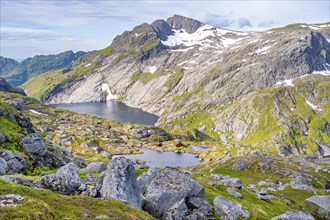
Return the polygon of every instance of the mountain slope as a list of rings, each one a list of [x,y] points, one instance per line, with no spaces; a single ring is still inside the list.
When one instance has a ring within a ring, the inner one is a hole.
[[[116,97],[127,104],[161,116],[158,123],[161,127],[172,128],[173,124],[183,132],[196,130],[225,143],[233,143],[246,144],[254,146],[271,144],[275,150],[290,132],[296,117],[301,118],[305,112],[310,112],[311,107],[304,102],[301,112],[293,112],[294,117],[285,125],[276,125],[273,132],[270,128],[266,131],[274,134],[265,138],[253,138],[253,133],[263,129],[259,122],[268,121],[263,126],[270,126],[269,120],[280,122],[290,117],[273,111],[279,106],[272,104],[282,101],[287,105],[290,100],[278,98],[284,94],[292,94],[297,100],[305,99],[323,109],[328,109],[329,97],[329,87],[325,85],[329,78],[330,53],[329,34],[330,23],[313,25],[297,24],[262,32],[241,32],[222,29],[180,16],[174,16],[166,20],[158,20],[150,24],[143,24],[116,37],[110,46],[103,50],[112,52],[102,56],[100,51],[72,71],[67,73],[65,79],[48,86],[40,93],[32,86],[57,74],[52,72],[33,79],[24,85],[36,97],[48,103],[83,102],[103,100]],[[295,79],[309,74],[314,84],[311,91],[307,82],[300,87],[295,87],[293,91],[281,92],[283,86]],[[249,116],[248,121],[241,120],[242,115],[233,108],[251,109],[250,115],[256,111],[257,116]],[[254,109],[254,103],[236,100],[244,98],[261,102],[259,109]],[[327,121],[326,110],[321,111],[313,110],[313,117],[319,115]],[[299,131],[304,123],[309,123],[309,117],[298,121]],[[323,94],[322,101],[318,100],[319,96],[314,94],[314,88]],[[75,78],[78,73],[84,72],[88,64],[91,69],[83,73],[83,77]],[[268,108],[269,114],[263,111],[264,104]],[[311,140],[325,143],[323,139]],[[110,90],[104,90],[104,85]],[[295,92],[296,88],[302,88]],[[230,126],[224,126],[227,122]],[[329,138],[327,133],[325,140]],[[274,86],[283,82],[282,85]]]
[[[74,53],[71,51],[67,51],[62,53],[54,55],[46,55],[48,56],[41,55],[35,56],[31,58],[28,58],[19,63],[13,60],[8,58],[0,57],[1,70],[0,75],[13,85],[18,86],[22,84],[26,81],[33,76],[37,75],[53,70],[64,68],[70,68],[74,65],[71,64],[86,53],[79,51],[81,52]]]

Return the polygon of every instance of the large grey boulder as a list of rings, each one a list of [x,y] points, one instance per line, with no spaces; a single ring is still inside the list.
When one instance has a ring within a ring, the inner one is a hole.
[[[0,158],[2,158],[6,161],[7,165],[7,174],[12,174],[21,172],[22,170],[26,168],[26,166],[24,162],[22,161],[20,157],[16,155],[16,156],[9,151],[7,150],[4,151],[0,153]]]
[[[71,163],[68,164],[62,167],[54,174],[47,175],[43,176],[41,182],[44,187],[65,195],[75,194],[82,183],[82,181],[77,172],[77,168],[75,164]]]
[[[6,160],[2,158],[0,158],[0,175],[5,175],[7,171],[8,168]]]
[[[311,215],[307,213],[301,211],[299,212],[293,212],[289,211],[279,216],[277,216],[271,219],[274,220],[315,220],[315,218]]]
[[[153,179],[144,195],[145,197],[145,203],[143,208],[156,218],[159,218],[169,209],[176,203],[182,200],[193,196],[202,197],[204,196],[204,189],[201,185],[191,178],[187,176],[182,172],[173,168],[167,167]]]
[[[163,214],[162,219],[165,220],[180,220],[184,219],[185,216],[188,211],[187,205],[185,204],[185,200],[183,199],[177,202]]]
[[[315,192],[315,190],[311,183],[306,179],[302,177],[297,177],[293,178],[290,182],[290,186],[294,189],[302,190],[304,191],[311,192]]]
[[[107,164],[103,162],[93,162],[91,163],[87,166],[87,167],[83,169],[83,171],[93,173],[100,173],[106,170],[107,168]]]
[[[36,154],[40,156],[44,156],[47,152],[47,149],[44,144],[41,138],[37,137],[30,137],[22,139],[21,143],[20,143],[23,147],[23,151],[28,154]]]
[[[330,219],[330,196],[314,196],[305,200],[306,205],[312,210],[321,216],[326,217],[324,218]]]
[[[153,167],[146,172],[142,173],[142,174],[137,180],[141,190],[141,192],[143,195],[146,191],[148,187],[153,179],[158,173],[158,172],[157,168]]]
[[[249,212],[243,209],[242,208],[241,206],[230,201],[221,196],[219,196],[214,199],[214,211],[221,216],[220,219],[227,220],[235,220],[241,218],[249,218]]]
[[[123,157],[119,157],[112,160],[109,164],[106,171],[106,175],[103,181],[102,187],[100,191],[101,197],[108,199],[115,199],[123,201],[128,203],[140,209],[142,208],[142,196],[136,177],[134,167],[132,161]]]

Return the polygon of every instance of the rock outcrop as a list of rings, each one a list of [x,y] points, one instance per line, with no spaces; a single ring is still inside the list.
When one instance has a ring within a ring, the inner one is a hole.
[[[89,164],[88,165],[88,166],[81,171],[92,173],[100,173],[106,170],[107,168],[107,164],[103,162],[93,162]]]
[[[191,178],[187,176],[182,172],[170,167],[167,167],[153,179],[144,194],[145,199],[145,203],[143,209],[150,213],[152,215],[157,218],[162,218],[169,209],[170,211],[165,216],[172,215],[182,215],[177,213],[177,209],[182,211],[185,210],[185,205],[179,202],[185,199],[185,201],[192,197],[198,197],[203,198],[204,194],[204,189],[201,185]]]
[[[297,177],[293,178],[290,182],[290,186],[294,189],[302,190],[304,191],[311,192],[315,192],[315,190],[311,183],[309,182],[311,181],[309,181],[303,177]]]
[[[0,158],[3,158],[2,162],[2,167],[5,168],[6,166],[6,173],[9,174],[19,173],[23,170],[27,168],[27,164],[26,163],[19,155],[15,155],[10,152],[11,151],[5,150],[0,153]],[[6,162],[7,166],[5,165],[4,161]]]
[[[37,137],[27,137],[22,140],[20,144],[24,147],[23,148],[24,153],[31,154],[36,154],[39,156],[43,156],[47,153],[47,149],[44,144],[41,138]]]
[[[314,196],[305,200],[305,202],[308,207],[319,215],[325,218],[330,219],[330,196]]]
[[[0,207],[16,207],[17,205],[21,203],[25,200],[22,196],[13,194],[10,194],[2,196],[0,198]]]
[[[214,199],[214,211],[221,216],[221,219],[227,219],[234,220],[242,218],[244,218],[246,219],[250,217],[249,212],[243,209],[242,208],[242,207],[232,202],[221,196],[219,196]]]
[[[76,194],[78,193],[77,189],[81,186],[82,182],[82,181],[77,172],[77,167],[74,163],[70,163],[62,167],[54,174],[47,175],[43,176],[41,182],[44,187],[52,190],[59,193],[67,195]]]
[[[272,220],[315,220],[315,218],[311,215],[307,213],[301,211],[299,212],[293,212],[289,211],[279,216],[272,218]]]
[[[141,192],[143,195],[146,191],[148,187],[153,179],[158,173],[158,172],[157,168],[153,167],[146,172],[142,173],[142,174],[138,179],[138,183],[140,187],[141,191]]]
[[[142,196],[135,174],[135,170],[132,161],[123,157],[119,157],[114,159],[109,163],[106,171],[106,175],[104,178],[102,187],[100,191],[101,197],[108,199],[115,199],[123,201],[128,203],[140,209],[142,208]]]

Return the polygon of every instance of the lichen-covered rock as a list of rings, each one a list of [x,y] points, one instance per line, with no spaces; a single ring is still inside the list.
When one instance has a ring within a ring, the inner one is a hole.
[[[0,134],[0,145],[5,143],[7,140],[7,139],[4,135]],[[0,115],[1,117],[1,113]]]
[[[106,170],[107,168],[107,164],[103,162],[93,162],[91,163],[90,163],[87,167],[82,170],[85,172],[96,173],[100,173]]]
[[[0,175],[5,175],[7,172],[8,167],[7,164],[6,160],[0,157]]]
[[[186,200],[186,204],[189,210],[193,210],[193,211],[198,217],[198,219],[206,219],[212,215],[212,209],[211,205],[209,205],[207,201],[200,197],[192,196],[193,197],[188,197]]]
[[[183,220],[185,216],[185,215],[188,211],[187,205],[185,204],[185,200],[183,199],[177,202],[164,213],[162,217],[163,220]]]
[[[44,187],[52,190],[59,193],[67,195],[76,194],[78,189],[82,183],[82,181],[77,172],[77,168],[75,164],[71,163],[68,164],[62,167],[54,174],[47,175],[43,176],[41,182]]]
[[[309,198],[305,200],[306,205],[312,210],[321,216],[326,217],[324,218],[330,219],[330,197],[329,195],[327,196],[314,196]]]
[[[232,187],[228,189],[227,192],[237,198],[243,199],[242,198],[241,192],[240,194],[235,188],[234,188]]]
[[[26,167],[26,163],[17,155],[12,154],[10,151],[6,150],[0,153],[0,158],[2,158],[6,161],[7,165],[7,174],[11,174],[18,173],[25,169]]]
[[[230,220],[234,220],[242,218],[249,218],[249,212],[243,209],[242,208],[241,206],[230,201],[221,196],[219,196],[214,199],[214,209],[215,213],[219,214],[222,217],[219,219]]]
[[[271,219],[274,220],[315,220],[315,218],[311,215],[307,213],[301,211],[299,212],[293,212],[289,211],[279,216],[277,216]]]
[[[183,172],[173,168],[167,167],[153,179],[144,195],[145,197],[145,203],[143,209],[147,211],[152,215],[157,218],[159,218],[169,209],[176,203],[183,199],[185,199],[193,196],[202,197],[204,196],[204,189],[201,185],[191,178],[185,175]]]
[[[311,192],[315,192],[315,190],[311,183],[306,179],[302,177],[297,177],[293,178],[290,182],[290,186],[294,189],[302,190],[304,191]]]
[[[47,152],[47,149],[44,144],[41,138],[32,136],[33,137],[29,137],[22,139],[23,140],[19,143],[23,146],[23,149],[24,153],[31,154],[36,154],[40,156],[44,156]]]
[[[138,208],[142,209],[142,196],[136,177],[134,167],[132,161],[123,157],[119,157],[112,160],[108,165],[105,178],[104,178],[102,187],[100,191],[101,197],[108,199],[115,199],[123,201],[128,203]]]
[[[146,172],[142,173],[142,174],[138,179],[138,183],[140,187],[141,191],[141,192],[143,195],[146,191],[149,185],[153,179],[158,173],[158,172],[157,168],[153,167]]]
[[[7,206],[12,207],[16,207],[16,206],[24,201],[24,198],[22,196],[13,194],[9,194],[7,195],[1,196],[0,199],[0,207],[5,207]]]

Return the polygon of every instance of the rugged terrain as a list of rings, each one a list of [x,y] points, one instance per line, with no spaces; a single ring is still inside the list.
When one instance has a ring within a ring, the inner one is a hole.
[[[279,154],[308,154],[318,152],[322,156],[329,155],[329,137],[326,131],[329,124],[329,112],[330,24],[295,24],[280,28],[262,32],[240,32],[222,29],[180,16],[174,16],[166,20],[158,20],[150,24],[143,24],[116,37],[110,46],[102,50],[84,56],[72,71],[68,72],[59,70],[47,73],[27,82],[23,86],[30,95],[48,103],[61,103],[84,102],[116,99],[134,107],[138,107],[161,117],[156,125],[178,134],[188,135],[195,140],[212,139],[227,144],[238,144]]]
[[[4,78],[13,85],[18,86],[22,84],[32,77],[39,75],[48,71],[65,68],[70,69],[74,66],[74,61],[76,61],[82,56],[87,53],[82,51],[75,53],[71,51],[67,51],[62,53],[54,55],[38,55],[24,60],[18,63],[16,60],[0,56],[0,77]]]
[[[329,199],[330,175],[330,79],[329,75],[330,53],[330,24],[296,24],[263,32],[240,32],[222,29],[180,16],[175,16],[168,19],[141,25],[116,37],[110,46],[102,50],[89,53],[79,58],[72,69],[61,69],[44,73],[26,82],[23,86],[28,95],[47,103],[57,103],[117,100],[161,116],[157,124],[161,128],[108,121],[87,115],[81,115],[42,104],[35,99],[19,94],[4,81],[0,85],[5,87],[0,94],[0,174],[4,176],[0,186],[0,218],[26,218],[57,219],[119,218],[136,219],[154,218],[163,219],[328,219],[330,215]],[[140,146],[180,152],[193,152],[204,161],[200,166],[179,169],[168,167],[164,169],[148,168],[141,162],[132,162],[123,158],[112,159],[112,154],[138,153]],[[71,211],[67,209],[59,210],[59,203],[64,199],[84,205],[82,210],[74,204]],[[190,145],[208,145],[209,150],[198,152],[193,151]],[[175,147],[174,140],[177,136],[187,146]],[[141,208],[151,215],[141,211],[135,216],[130,214]],[[163,140],[161,149],[155,143]],[[39,204],[31,208],[33,201]],[[5,205],[14,203],[14,208]],[[123,204],[111,199],[121,200]],[[38,189],[32,190],[26,186]]]

